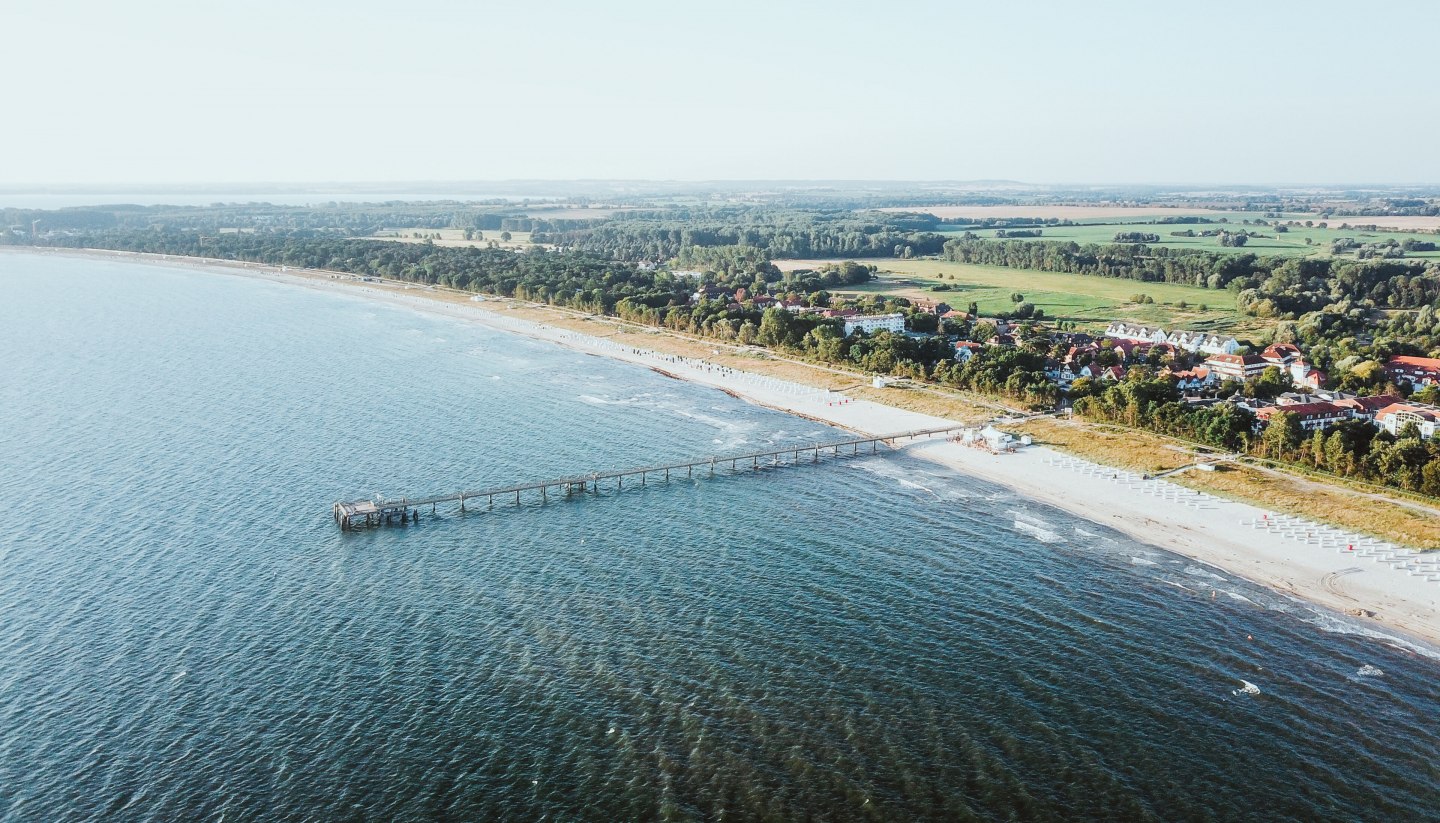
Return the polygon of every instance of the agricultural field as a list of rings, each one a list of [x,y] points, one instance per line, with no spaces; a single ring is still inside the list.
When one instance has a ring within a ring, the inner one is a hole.
[[[920,259],[875,261],[880,268],[876,280],[862,286],[836,290],[836,294],[878,293],[905,297],[941,300],[963,310],[969,302],[976,302],[982,315],[1012,311],[1014,293],[1024,294],[1024,300],[1043,310],[1047,318],[1076,322],[1084,330],[1100,330],[1114,319],[1207,331],[1223,331],[1241,336],[1265,337],[1270,324],[1243,316],[1236,310],[1232,293],[1191,286],[967,264]],[[831,261],[775,261],[783,269],[814,268]],[[1132,298],[1144,294],[1154,302],[1139,302]],[[935,286],[949,289],[935,292]]]
[[[1334,218],[1327,222],[1328,228],[1290,226],[1286,232],[1277,233],[1272,226],[1245,225],[1241,220],[1259,217],[1235,212],[1227,224],[1155,224],[1140,222],[1114,223],[1093,223],[1040,227],[1042,237],[1014,239],[1071,241],[1082,244],[1107,244],[1113,242],[1115,234],[1121,232],[1142,232],[1158,234],[1162,241],[1150,245],[1174,248],[1256,254],[1262,256],[1299,256],[1330,257],[1330,243],[1341,238],[1350,238],[1362,244],[1381,242],[1391,238],[1400,241],[1411,239],[1440,243],[1440,235],[1408,232],[1343,230],[1338,227],[1346,221],[1369,221],[1371,217]],[[1232,231],[1244,230],[1266,236],[1251,238],[1244,247],[1221,247],[1218,237],[1176,237],[1171,232],[1191,230],[1197,233],[1224,227]],[[997,229],[968,229],[958,226],[941,232],[958,236],[970,230],[981,238],[995,238]],[[1407,258],[1440,258],[1440,252],[1407,252]],[[1302,219],[1297,215],[1286,219]]]
[[[399,242],[422,243],[429,239],[438,246],[453,247],[487,247],[492,240],[501,247],[519,250],[532,246],[529,232],[510,232],[510,240],[502,240],[500,230],[487,230],[474,232],[480,239],[465,240],[463,229],[393,228],[385,228],[365,239],[385,240]]]
[[[1162,206],[1053,205],[1031,205],[1027,206],[944,206],[922,207],[885,207],[877,210],[891,212],[918,212],[931,214],[943,219],[962,218],[984,219],[995,218],[1057,218],[1075,220],[1091,220],[1112,221],[1127,218],[1139,218],[1184,215],[1226,215],[1235,213],[1203,208],[1182,208]]]

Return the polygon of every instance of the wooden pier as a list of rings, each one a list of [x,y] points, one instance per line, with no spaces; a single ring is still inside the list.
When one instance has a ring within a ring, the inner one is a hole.
[[[589,493],[599,493],[602,484],[613,482],[617,490],[623,489],[625,479],[637,480],[642,487],[651,480],[666,481],[683,471],[686,478],[693,478],[698,470],[713,477],[717,469],[734,472],[765,467],[821,462],[822,458],[857,455],[866,450],[877,454],[880,444],[893,448],[898,441],[946,434],[965,427],[951,426],[942,428],[917,430],[879,436],[810,444],[736,455],[713,456],[667,464],[597,472],[535,482],[411,498],[403,497],[395,499],[378,498],[335,503],[332,511],[335,522],[344,530],[396,523],[418,522],[421,508],[429,507],[433,515],[440,503],[459,503],[459,512],[467,512],[467,505],[493,507],[496,501],[521,505],[526,494],[545,503],[551,493],[566,497]]]

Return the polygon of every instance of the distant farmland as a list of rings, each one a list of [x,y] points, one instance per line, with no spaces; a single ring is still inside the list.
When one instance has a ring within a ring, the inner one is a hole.
[[[1147,245],[1184,249],[1256,254],[1263,256],[1330,256],[1331,243],[1336,239],[1349,238],[1363,244],[1410,239],[1440,243],[1440,235],[1402,232],[1342,230],[1337,227],[1344,221],[1367,221],[1371,218],[1336,218],[1328,221],[1329,228],[1290,226],[1286,232],[1278,232],[1270,225],[1246,225],[1238,221],[1251,216],[1237,213],[1225,224],[1183,224],[1117,223],[1047,226],[1038,227],[1042,234],[1037,238],[1014,238],[1026,240],[1071,241],[1082,244],[1110,244],[1118,232],[1144,232],[1160,235],[1160,242]],[[1265,237],[1251,237],[1243,247],[1221,247],[1218,236],[1176,237],[1171,232],[1192,230],[1198,235],[1203,231],[1217,229],[1258,233]],[[944,229],[943,233],[958,235],[970,231],[982,238],[994,239],[998,230],[958,227]],[[1416,258],[1440,258],[1440,252],[1410,252],[1405,256]]]
[[[878,211],[897,212],[918,212],[931,214],[943,219],[962,218],[984,219],[1007,218],[1040,219],[1053,218],[1073,220],[1155,218],[1182,215],[1194,215],[1205,216],[1234,214],[1230,212],[1203,208],[1151,206],[1054,205],[1050,206],[954,206],[904,207],[883,208]]]

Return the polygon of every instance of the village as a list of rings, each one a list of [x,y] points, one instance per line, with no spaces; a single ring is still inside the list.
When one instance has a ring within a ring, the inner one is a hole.
[[[1393,355],[1382,366],[1390,391],[1368,396],[1331,388],[1329,375],[1311,364],[1297,343],[1273,343],[1256,352],[1233,336],[1112,321],[1101,334],[1063,330],[1028,318],[982,317],[940,301],[913,298],[892,302],[893,311],[866,314],[859,306],[819,306],[796,299],[749,293],[743,287],[730,293],[709,284],[696,290],[691,303],[718,298],[734,311],[775,309],[839,320],[845,336],[887,333],[921,339],[943,334],[954,348],[954,359],[961,364],[993,348],[1023,346],[1046,353],[1045,374],[1063,396],[1099,384],[1124,381],[1136,367],[1173,382],[1185,402],[1194,406],[1230,404],[1253,415],[1255,433],[1262,431],[1281,411],[1293,416],[1302,431],[1309,433],[1350,421],[1364,421],[1398,438],[1403,432],[1429,440],[1440,426],[1440,406],[1406,398],[1430,387],[1440,387],[1440,359]]]

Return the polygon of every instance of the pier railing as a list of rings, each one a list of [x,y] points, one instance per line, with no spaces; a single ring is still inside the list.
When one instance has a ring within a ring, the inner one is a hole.
[[[564,496],[599,492],[601,485],[613,481],[616,489],[623,489],[625,480],[637,478],[643,487],[652,478],[669,482],[672,475],[684,471],[687,478],[693,478],[697,469],[714,475],[717,469],[735,471],[773,466],[823,462],[822,458],[858,454],[867,447],[871,453],[878,453],[881,444],[893,447],[899,441],[947,434],[965,428],[958,426],[915,430],[872,437],[855,438],[728,455],[716,455],[670,463],[591,472],[546,480],[415,497],[380,498],[335,502],[332,512],[336,523],[345,530],[385,524],[418,521],[421,507],[429,507],[434,514],[441,503],[458,503],[460,512],[467,512],[467,504],[493,506],[497,500],[520,505],[526,492],[537,493],[541,502],[546,502],[553,491]]]

